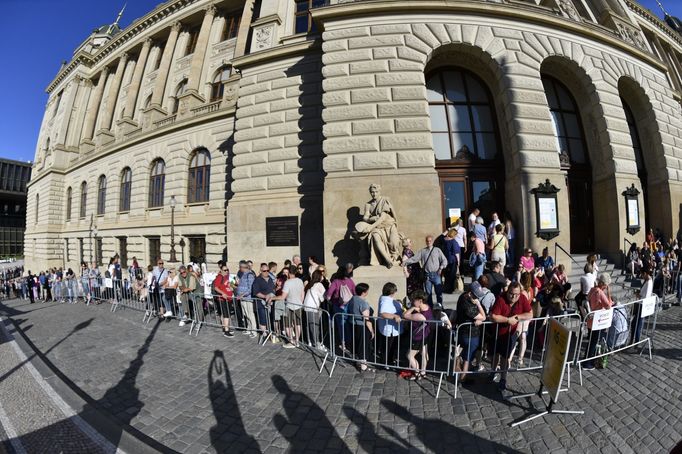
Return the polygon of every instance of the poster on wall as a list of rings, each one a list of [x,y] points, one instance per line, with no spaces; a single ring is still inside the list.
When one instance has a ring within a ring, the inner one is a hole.
[[[551,230],[558,229],[557,207],[556,198],[554,197],[539,197],[538,200],[539,217],[541,230]]]
[[[640,224],[639,221],[638,199],[627,199],[628,219],[628,227],[639,227]]]
[[[454,225],[461,217],[461,208],[449,208],[448,212],[448,216],[450,221],[450,225]]]

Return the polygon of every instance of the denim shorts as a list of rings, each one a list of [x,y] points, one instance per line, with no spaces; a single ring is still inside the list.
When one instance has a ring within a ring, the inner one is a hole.
[[[464,337],[460,342],[462,349],[461,355],[462,359],[466,362],[470,362],[473,360],[477,350],[478,350],[480,343],[480,337]]]

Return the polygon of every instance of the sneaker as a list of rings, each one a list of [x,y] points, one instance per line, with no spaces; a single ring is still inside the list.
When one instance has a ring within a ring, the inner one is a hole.
[[[595,369],[595,365],[594,364],[585,363],[582,367],[583,370],[593,370]]]
[[[317,349],[324,352],[327,352],[327,349],[325,345],[321,343],[317,345]]]
[[[272,335],[270,339],[273,344],[277,344],[281,342],[281,341],[277,336],[273,335]]]
[[[501,380],[501,374],[499,373],[495,373],[493,376],[493,382],[500,382]]]
[[[294,344],[290,343],[284,343],[283,346],[283,348],[290,349],[296,348]]]
[[[251,333],[250,331],[245,330],[241,332],[243,335],[250,335]]]
[[[254,332],[250,332],[248,333],[250,338],[256,338],[257,336],[258,335]]]
[[[168,310],[164,313],[164,317],[172,317],[173,315],[172,311]]]
[[[507,390],[506,389],[506,379],[500,379],[500,381],[498,385],[498,389],[501,391]]]
[[[181,327],[185,326],[185,322],[186,321],[182,320],[179,322],[179,326]]]
[[[234,333],[231,331],[223,331],[223,336],[228,338],[232,338],[234,337]]]

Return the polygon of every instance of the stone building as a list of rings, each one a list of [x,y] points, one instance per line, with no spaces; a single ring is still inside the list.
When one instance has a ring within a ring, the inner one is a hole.
[[[359,247],[351,235],[374,182],[392,202],[401,231],[419,246],[425,233],[438,233],[448,225],[451,216],[479,207],[484,218],[509,212],[517,227],[516,248],[559,244],[572,254],[596,251],[615,257],[628,241],[642,242],[645,227],[659,228],[666,236],[676,236],[682,211],[681,162],[682,36],[675,18],[664,21],[632,0],[426,0],[409,2],[386,0],[345,1],[289,0],[234,1],[170,0],[121,31],[117,23],[98,29],[79,47],[48,88],[49,97],[30,184],[26,257],[35,266],[70,264],[88,256],[135,255],[146,264],[159,254],[168,260],[170,248],[170,197],[175,195],[175,244],[183,239],[185,257],[203,254],[210,263],[226,254],[230,263],[248,257],[256,261],[314,254],[328,264],[359,260]],[[537,233],[535,188],[547,181],[558,189],[556,230],[542,239]],[[293,216],[298,235],[289,246],[266,247],[266,221]],[[625,190],[635,185],[640,230],[627,229]]]
[[[17,257],[23,256],[27,201],[27,184],[30,180],[31,170],[31,164],[24,162],[5,159],[0,159],[0,258]]]

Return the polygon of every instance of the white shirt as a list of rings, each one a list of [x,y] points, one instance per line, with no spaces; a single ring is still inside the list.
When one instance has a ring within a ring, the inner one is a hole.
[[[304,296],[304,286],[303,281],[299,278],[291,278],[286,281],[283,286],[282,291],[284,293],[286,293],[286,298],[287,308],[291,310],[296,310],[301,308],[303,304]]]
[[[460,248],[464,248],[465,247],[466,239],[466,231],[463,227],[459,226],[457,228],[457,233],[454,239],[456,240],[460,247]]]
[[[473,212],[469,215],[468,220],[468,230],[472,232],[476,223],[476,216]]]
[[[585,295],[587,295],[589,291],[593,288],[596,281],[596,275],[593,273],[587,273],[580,277],[581,292]]]
[[[495,233],[495,227],[502,223],[498,220],[500,219],[492,220],[488,227],[488,233],[489,237],[492,237]]]
[[[325,289],[322,283],[318,282],[309,289],[305,296],[304,301],[304,307],[307,312],[315,312],[319,309],[320,305],[324,299]]]
[[[402,331],[402,324],[395,321],[383,318],[379,318],[378,323],[378,329],[384,336],[391,337],[400,335]],[[393,300],[390,296],[381,296],[379,300],[379,313],[386,313],[395,314],[399,313],[402,317],[402,309],[398,303]]]

